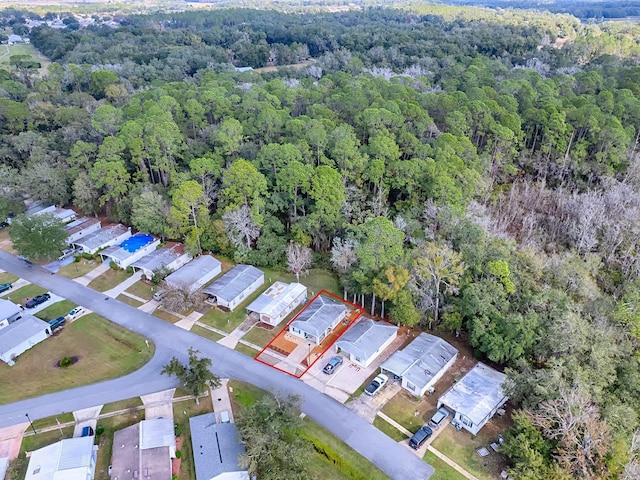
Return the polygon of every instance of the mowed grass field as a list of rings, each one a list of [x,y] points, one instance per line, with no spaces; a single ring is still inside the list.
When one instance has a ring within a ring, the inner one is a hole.
[[[13,367],[0,362],[0,405],[36,396],[118,377],[133,372],[145,364],[152,356],[155,349],[152,343],[148,349],[144,338],[129,331],[93,313],[68,324],[55,335],[38,344],[18,357]],[[56,363],[65,356],[79,357],[79,362],[67,368],[56,367]]]
[[[9,62],[12,55],[28,55],[42,64],[39,70],[40,75],[45,73],[48,66],[51,62],[45,57],[37,52],[34,46],[30,44],[19,44],[15,45],[0,45],[0,68],[6,69],[10,67]]]

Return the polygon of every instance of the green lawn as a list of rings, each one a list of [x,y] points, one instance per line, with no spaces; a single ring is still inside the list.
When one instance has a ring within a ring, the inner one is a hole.
[[[159,290],[161,288],[158,286],[154,286],[148,285],[142,282],[143,281],[138,281],[128,288],[126,291],[138,297],[142,298],[146,300],[152,300],[154,292]]]
[[[34,427],[37,431],[44,428],[48,427],[57,426],[57,420],[62,424],[69,422],[73,422],[74,418],[73,413],[69,412],[70,413],[65,413],[54,416],[36,420],[32,422]]]
[[[131,276],[124,270],[120,270],[110,269],[90,282],[88,286],[93,289],[102,292],[109,290],[113,288],[121,283]]]
[[[254,358],[261,352],[241,343],[238,343],[235,348],[235,350],[246,355],[251,357]]]
[[[211,397],[200,397],[198,406],[193,399],[173,403],[174,421],[181,433],[181,444],[180,449],[182,453],[180,471],[180,479],[196,479],[191,442],[189,419],[191,417],[212,412],[213,408]]]
[[[248,333],[243,336],[243,339],[259,346],[264,347],[281,331],[281,327],[276,327],[270,330],[263,328],[254,326]]]
[[[433,447],[457,463],[462,467],[477,477],[482,480],[490,480],[496,477],[504,466],[504,457],[501,456],[490,450],[492,452],[488,457],[482,458],[475,450],[482,446],[487,447],[490,441],[494,441],[495,438],[484,437],[482,429],[478,436],[473,438],[471,434],[465,430],[457,431],[449,425],[445,430],[439,434],[432,444]]]
[[[399,442],[407,439],[408,437],[403,433],[396,428],[385,420],[378,416],[376,416],[374,420],[373,425],[384,433],[391,438]]]
[[[423,459],[426,462],[435,469],[435,473],[430,478],[430,480],[466,480],[466,477],[459,473],[454,469],[430,451],[427,451]]]
[[[116,299],[131,306],[135,308],[137,308],[142,305],[143,305],[143,303],[124,294],[121,294],[116,297]]]
[[[424,418],[427,413],[428,407],[427,402],[416,401],[408,396],[404,391],[400,391],[382,408],[382,412],[384,413],[411,432],[415,433],[425,422]],[[414,415],[417,410],[419,415]]]
[[[68,300],[62,300],[64,301],[57,302],[35,314],[39,318],[43,320],[48,321],[62,316],[63,317],[67,315],[76,305],[75,303]]]
[[[113,439],[113,434],[117,431],[132,425],[144,419],[144,411],[138,411],[136,412],[129,412],[116,416],[98,420],[97,427],[105,428],[102,434],[95,439],[99,442],[99,448],[98,452],[94,480],[110,480],[108,472],[108,467],[111,462]]]
[[[158,308],[153,312],[153,315],[157,317],[170,323],[174,324],[180,320],[182,319],[178,317]]]
[[[19,277],[10,273],[6,272],[0,272],[0,283],[12,283],[16,282],[19,278]]]
[[[18,304],[22,304],[26,303],[25,299],[40,295],[47,292],[47,290],[43,288],[33,284],[29,284],[11,292],[2,298],[12,301],[12,302]]]
[[[144,337],[135,334],[95,314],[88,314],[69,324],[53,336],[40,343],[18,357],[15,365],[10,367],[4,363],[0,363],[0,405],[16,401],[118,377],[133,372],[142,366],[152,357],[155,347],[146,348]],[[67,368],[59,368],[54,365],[64,356],[78,356],[80,361]]]
[[[101,264],[101,263],[91,260],[82,259],[78,262],[71,263],[71,264],[61,268],[57,273],[58,274],[71,279],[81,277],[85,275]]]
[[[216,342],[222,338],[224,338],[223,336],[215,332],[209,330],[196,324],[191,328],[191,332],[208,339],[214,342]]]
[[[143,405],[142,401],[140,397],[134,397],[134,398],[122,400],[121,401],[109,403],[104,405],[100,413],[102,414],[114,412],[123,410],[127,410]]]

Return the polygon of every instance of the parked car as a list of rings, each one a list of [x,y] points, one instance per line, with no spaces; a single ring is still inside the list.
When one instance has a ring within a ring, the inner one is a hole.
[[[0,284],[0,293],[4,292],[11,289],[12,288],[12,284],[10,283],[2,283],[4,284]]]
[[[445,408],[441,407],[431,418],[428,423],[431,428],[436,429],[444,423],[450,412]]]
[[[370,396],[373,396],[379,393],[382,389],[388,382],[388,377],[384,374],[378,374],[373,380],[365,389],[364,393]]]
[[[51,298],[49,294],[45,293],[46,294],[39,295],[35,297],[34,297],[25,304],[26,309],[27,308],[34,308],[39,305],[47,301]]]
[[[90,426],[86,426],[84,427],[83,428],[81,434],[82,437],[92,436],[94,435],[94,431],[92,427]]]
[[[431,437],[433,433],[432,429],[429,426],[425,425],[418,430],[411,438],[409,441],[409,446],[412,448],[417,450],[421,446],[425,443],[427,439]]]
[[[85,309],[81,306],[76,306],[78,307],[73,308],[68,314],[66,318],[71,321],[74,320],[80,316],[85,313]]]
[[[153,299],[157,301],[161,301],[168,292],[167,290],[160,290],[154,293],[153,294]]]
[[[58,260],[63,260],[75,254],[77,252],[73,249],[65,249],[61,251],[62,255],[58,257]]]
[[[330,359],[328,363],[324,366],[323,371],[326,374],[333,374],[340,365],[342,365],[343,361],[342,357],[340,356],[335,356]]]
[[[62,327],[66,323],[66,319],[63,317],[58,317],[58,318],[51,320],[48,322],[51,327],[52,332],[53,331],[58,328]]]

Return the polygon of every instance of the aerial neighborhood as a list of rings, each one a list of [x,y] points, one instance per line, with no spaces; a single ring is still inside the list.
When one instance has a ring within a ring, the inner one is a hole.
[[[0,480],[640,480],[640,54],[640,2],[471,0],[328,3],[322,0],[198,1],[5,0],[0,7]]]

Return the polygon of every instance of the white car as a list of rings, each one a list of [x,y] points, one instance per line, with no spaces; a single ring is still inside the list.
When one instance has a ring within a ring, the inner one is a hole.
[[[370,396],[374,396],[380,392],[388,382],[388,377],[384,374],[378,374],[373,380],[365,389],[364,393]]]
[[[72,321],[79,317],[85,313],[85,309],[81,306],[78,306],[71,310],[67,316],[67,319]]]

